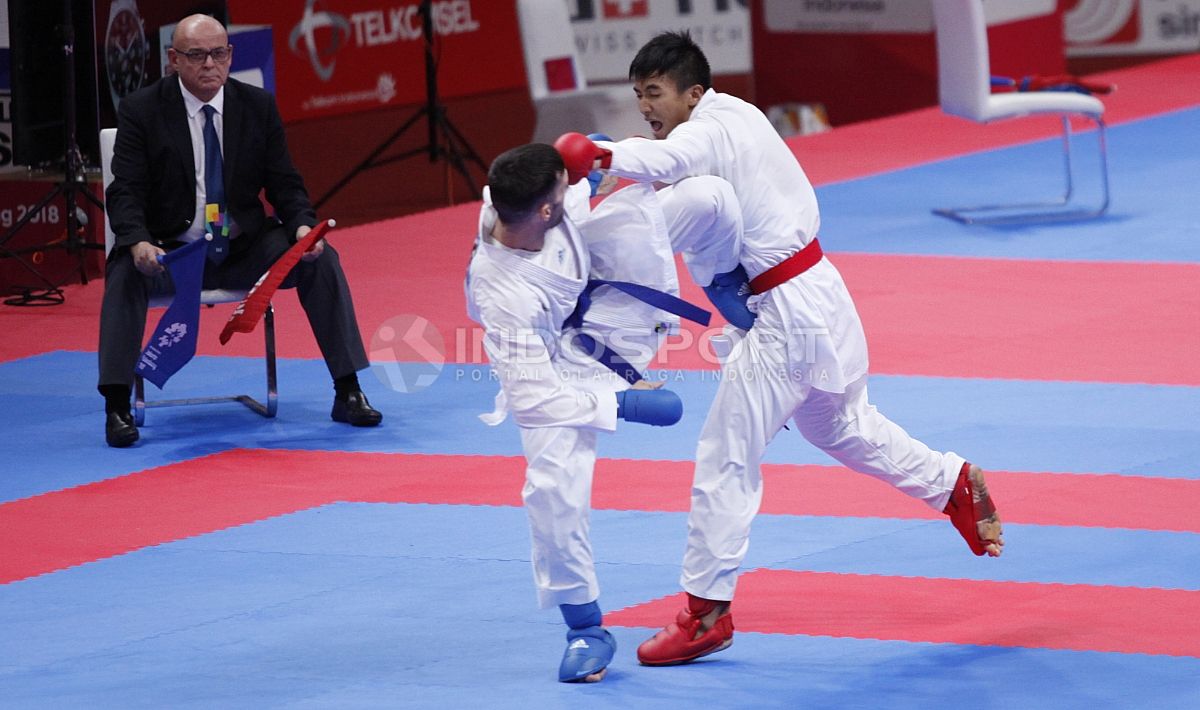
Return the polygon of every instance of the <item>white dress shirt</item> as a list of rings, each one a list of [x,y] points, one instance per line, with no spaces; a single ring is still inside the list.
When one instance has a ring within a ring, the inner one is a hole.
[[[207,202],[204,145],[204,128],[206,120],[202,107],[210,104],[215,110],[214,119],[216,131],[223,156],[223,122],[224,88],[220,89],[214,98],[206,103],[197,98],[181,85],[189,127],[195,171],[196,197],[196,210],[191,226],[177,238],[181,241],[190,242],[202,238],[205,233],[205,206]],[[230,238],[234,237],[233,225],[231,224]]]

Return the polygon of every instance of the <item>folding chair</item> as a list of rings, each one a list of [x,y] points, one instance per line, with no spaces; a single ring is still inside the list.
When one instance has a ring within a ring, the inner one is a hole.
[[[1024,91],[993,94],[989,60],[986,18],[981,0],[933,0],[937,50],[940,107],[945,113],[981,123],[1038,114],[1059,114],[1062,122],[1065,175],[1065,189],[1062,198],[1050,201],[1007,205],[1000,204],[971,207],[934,209],[934,214],[968,224],[1022,223],[1095,218],[1103,214],[1109,206],[1109,190],[1103,102],[1093,96],[1069,90]],[[1100,175],[1102,194],[1099,206],[1081,207],[1072,201],[1074,194],[1070,119],[1074,115],[1094,121],[1098,128]]]

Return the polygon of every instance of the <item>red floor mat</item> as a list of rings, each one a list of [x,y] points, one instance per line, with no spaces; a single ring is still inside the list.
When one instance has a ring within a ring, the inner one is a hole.
[[[267,450],[235,450],[0,505],[0,584],[159,544],[339,501],[519,506],[524,467],[522,457],[421,455]],[[1005,522],[1200,532],[1194,512],[1200,505],[1200,480],[1150,478],[1105,475],[990,472],[989,485]],[[940,514],[874,480],[837,467],[766,465],[764,513],[938,519]],[[592,506],[599,509],[685,512],[689,507],[692,463],[601,460],[597,465]]]
[[[1200,602],[1200,592],[1128,587],[916,578],[771,570],[760,569],[740,575],[734,609],[734,621],[737,631],[924,642],[1194,656],[1200,656],[1200,616],[1194,612]],[[659,627],[671,622],[685,603],[682,593],[604,615],[608,625]]]

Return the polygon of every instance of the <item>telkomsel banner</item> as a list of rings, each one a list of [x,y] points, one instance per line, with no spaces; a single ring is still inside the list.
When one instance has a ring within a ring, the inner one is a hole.
[[[714,74],[749,74],[751,61],[748,0],[565,0],[570,8],[572,27],[583,72],[589,82],[626,81],[630,63],[639,48],[656,34],[663,31],[688,30],[705,52]]]
[[[424,24],[419,0],[229,0],[230,21],[241,25],[271,25],[274,38],[277,101],[284,119],[290,121],[424,102],[426,95],[426,73]],[[440,96],[451,98],[523,87],[526,80],[514,5],[511,1],[485,0],[434,0],[430,5],[434,38],[432,49]]]

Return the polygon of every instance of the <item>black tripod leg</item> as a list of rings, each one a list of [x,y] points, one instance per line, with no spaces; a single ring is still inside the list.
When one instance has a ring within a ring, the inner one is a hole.
[[[0,241],[0,255],[17,256],[18,250],[5,249],[3,245],[40,213],[43,207],[61,193],[65,199],[66,236],[63,245],[68,250],[79,249],[79,270],[82,283],[87,284],[86,266],[79,237],[80,223],[75,195],[81,184],[88,198],[103,210],[103,204],[87,190],[81,156],[76,138],[75,51],[75,34],[71,0],[63,0],[62,47],[66,70],[63,85],[64,144],[63,163],[64,179],[16,224]],[[65,299],[61,288],[19,257],[20,263],[46,285],[45,293],[35,294],[29,288],[21,298],[5,300],[8,305],[54,305],[63,303]],[[58,246],[53,242],[47,246]]]
[[[436,124],[446,147],[438,146],[437,151],[443,157],[461,174],[468,184],[471,191],[471,199],[478,199],[481,193],[475,180],[471,175],[466,160],[469,160],[479,166],[486,177],[487,169],[483,162],[459,132],[453,126],[443,112],[438,112]]]
[[[461,147],[460,154],[478,166],[486,175],[488,168],[482,159],[475,151],[466,139],[449,120],[449,119],[443,116],[442,122],[447,135],[447,142],[453,149],[456,144]]]
[[[13,237],[27,224],[41,212],[41,210],[66,189],[65,184],[59,184],[39,200],[37,204],[29,209],[9,230],[0,241],[0,248]]]
[[[105,206],[104,202],[94,195],[89,189],[84,188],[76,190],[82,193],[87,199],[89,201],[103,212],[105,210]]]
[[[77,195],[81,193],[103,211],[104,205],[88,189],[79,187],[77,183],[69,178],[57,185],[23,215],[0,240],[0,258],[8,257],[15,258],[23,268],[38,279],[45,287],[44,293],[36,294],[28,287],[24,296],[4,301],[9,305],[52,305],[63,303],[61,287],[53,282],[20,256],[22,252],[61,247],[77,254],[80,283],[86,285],[89,281],[83,252],[87,249],[103,249],[104,245],[87,243],[80,240],[79,232],[82,225],[78,217]],[[10,249],[3,245],[9,241],[59,195],[64,197],[65,239],[61,245],[53,242],[49,244],[23,249]]]
[[[78,254],[78,265],[81,284],[85,285],[89,283],[85,253],[88,249],[97,250],[106,250],[106,245],[99,243],[90,243],[82,236],[83,229],[87,224],[86,212],[79,205],[78,196],[82,195],[85,199],[85,203],[90,202],[95,206],[100,209],[103,219],[107,219],[104,203],[95,196],[85,183],[76,180],[66,184],[64,188],[64,195],[68,209],[67,230],[67,245],[68,251],[75,250]]]
[[[356,166],[314,203],[314,208],[318,209],[343,188],[360,173],[377,165],[376,160],[383,153],[427,112],[427,108],[423,107],[412,116],[398,129],[375,149],[369,156]]]
[[[83,229],[86,225],[86,213],[84,221],[80,221],[80,214],[84,212],[78,205],[77,196],[80,192],[96,201],[87,189],[82,190],[74,186],[68,185],[64,190],[64,196],[67,210],[66,221],[66,241],[65,245],[68,252],[74,251],[77,255],[77,265],[81,285],[87,285],[89,281],[87,271],[86,250],[90,248],[103,249],[104,245],[87,243],[82,234]]]
[[[461,155],[458,154],[452,147],[448,149],[442,148],[438,150],[464,178],[468,184],[471,191],[472,199],[477,199],[480,194],[478,187]]]
[[[8,242],[35,217],[40,214],[42,209],[47,205],[64,190],[64,184],[59,184],[42,198],[38,203],[27,211],[0,240],[0,257],[9,257],[14,258],[28,271],[45,284],[48,290],[56,290],[57,286],[19,255],[19,251],[3,246]]]

